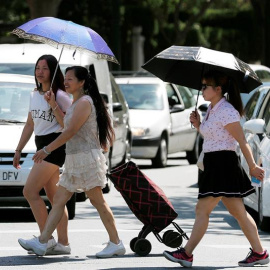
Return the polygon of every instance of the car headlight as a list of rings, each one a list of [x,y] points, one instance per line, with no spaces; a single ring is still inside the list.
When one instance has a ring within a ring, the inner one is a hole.
[[[132,128],[131,131],[132,131],[132,135],[136,137],[140,136],[144,136],[148,134],[150,130],[148,129],[150,128]]]

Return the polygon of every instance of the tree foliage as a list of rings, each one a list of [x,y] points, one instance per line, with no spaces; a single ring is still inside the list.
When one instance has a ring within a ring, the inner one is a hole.
[[[172,45],[195,46],[203,46],[209,48],[233,53],[246,62],[261,62],[270,66],[270,52],[266,49],[270,36],[269,28],[270,20],[267,12],[270,6],[270,0],[147,0],[53,0],[43,1],[35,0],[5,0],[5,5],[0,5],[0,25],[1,37],[6,36],[15,27],[35,17],[48,16],[53,16],[91,27],[101,35],[109,45],[121,63],[121,69],[131,69],[131,61],[133,27],[142,26],[142,34],[145,38],[144,49],[146,61],[162,50]]]
[[[44,1],[36,0],[27,0],[28,5],[30,10],[31,18],[32,19],[45,16],[43,15],[46,14],[50,14],[50,16],[55,17],[57,16],[59,5],[60,4],[62,0],[48,0]]]
[[[253,38],[258,42],[253,46],[259,48],[259,57],[258,57],[264,65],[270,66],[270,52],[268,46],[268,45],[270,41],[270,19],[269,15],[270,5],[270,1],[268,0],[251,0],[252,5],[254,9],[254,13],[256,28],[256,32],[253,33]]]
[[[26,1],[16,0],[4,0],[1,2],[0,9],[0,34],[2,38],[8,36],[10,31],[22,22],[29,20],[30,16],[29,8]]]

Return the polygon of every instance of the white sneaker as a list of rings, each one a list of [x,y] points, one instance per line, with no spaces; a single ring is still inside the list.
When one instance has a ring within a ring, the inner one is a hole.
[[[71,250],[70,245],[65,246],[59,243],[56,244],[56,245],[49,249],[48,247],[45,255],[63,255],[70,254],[71,252]]]
[[[26,250],[29,251],[30,249],[30,245],[29,247],[28,242],[36,238],[36,236],[34,236],[34,238],[27,240],[20,238],[18,240],[19,244]]]
[[[120,244],[114,244],[113,242],[109,241],[107,244],[107,245],[102,251],[97,253],[96,256],[98,258],[107,258],[111,257],[115,255],[124,255],[126,252],[126,250],[121,240],[119,243]]]
[[[29,251],[28,254],[34,254],[34,252],[30,249],[32,248],[28,245],[28,241],[32,240],[38,237],[34,236],[34,238],[27,240],[21,239],[23,238],[18,239],[18,241],[24,249],[28,250]],[[54,238],[50,238],[52,239],[49,239],[47,248],[49,249],[53,247],[57,244]]]
[[[57,243],[54,238],[50,238],[52,239],[49,239],[47,245],[47,249],[50,249],[56,246],[57,244]]]
[[[47,244],[47,250],[45,254],[46,256],[47,254],[47,252],[51,251],[58,243],[57,244],[54,238],[53,238],[49,239],[49,240]],[[28,250],[28,254],[35,254],[33,250]]]
[[[48,244],[49,243],[40,243],[39,239],[40,238],[36,237],[29,240],[19,239],[18,240],[19,244],[25,249],[27,250],[31,250],[36,254],[40,256],[44,256],[46,252]]]

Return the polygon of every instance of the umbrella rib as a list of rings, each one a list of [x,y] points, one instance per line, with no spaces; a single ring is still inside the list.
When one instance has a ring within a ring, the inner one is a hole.
[[[28,34],[24,31],[20,29],[16,28],[11,32],[21,38],[26,39],[38,41],[45,44],[48,44],[54,47],[58,48],[59,45],[61,45],[65,46],[70,49],[75,49],[84,52],[89,53],[94,56],[96,56],[97,59],[102,59],[113,62],[117,64],[119,64],[119,63],[116,58],[108,54],[104,53],[103,54],[94,52],[93,50],[87,49],[86,49],[70,44],[63,43],[59,42],[47,37],[45,38],[39,35],[35,34],[36,35]]]
[[[28,34],[23,30],[17,28],[13,30],[12,33],[17,35],[19,37],[25,39],[33,40],[41,42],[45,44],[47,44],[46,40],[49,44],[50,45],[54,47],[58,47],[59,43],[59,42],[47,37],[43,37],[39,35],[35,34]]]
[[[113,62],[119,64],[116,58],[106,43],[99,34],[90,28],[74,23],[71,21],[67,21],[52,17],[40,17],[42,18],[37,18],[30,21],[13,30],[12,33],[16,35],[20,38],[32,40],[53,46],[54,47],[59,48],[59,45],[65,46],[65,48],[78,50],[81,52],[89,53],[93,56],[98,59],[102,59]],[[89,37],[85,35],[87,30]]]

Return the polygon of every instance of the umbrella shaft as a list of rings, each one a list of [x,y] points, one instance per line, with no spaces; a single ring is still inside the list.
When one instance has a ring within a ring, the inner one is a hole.
[[[51,84],[51,87],[49,88],[52,88],[53,83],[58,69],[60,60],[61,58],[64,47],[64,45],[61,50],[61,51],[57,64],[53,77]]]

